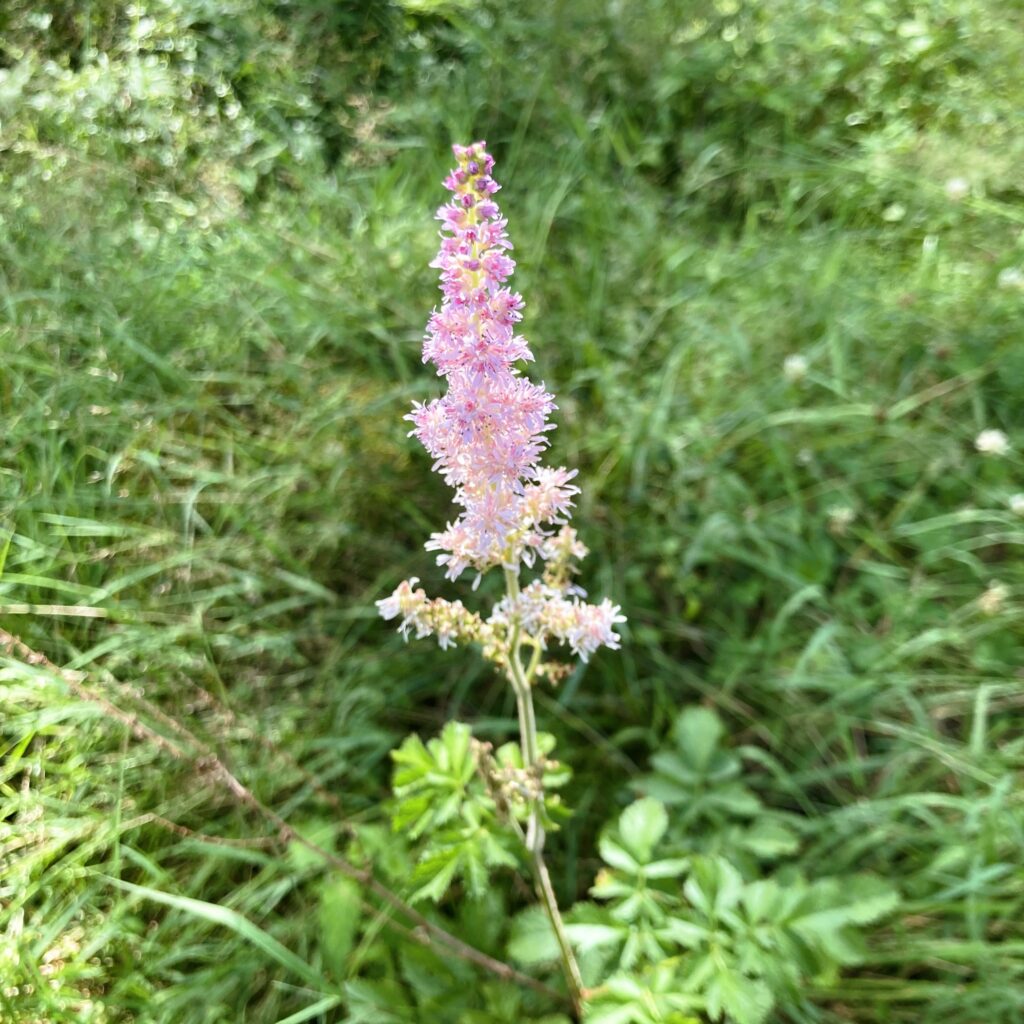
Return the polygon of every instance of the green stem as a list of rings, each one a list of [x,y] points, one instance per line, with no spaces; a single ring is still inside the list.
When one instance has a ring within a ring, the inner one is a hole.
[[[535,650],[526,671],[522,665],[521,647],[523,638],[518,616],[514,616],[509,640],[508,673],[516,698],[520,732],[520,741],[524,767],[535,776],[538,792],[531,800],[525,841],[540,898],[556,935],[564,974],[577,1018],[582,1013],[583,984],[576,958],[569,942],[543,854],[546,835],[540,815],[543,798],[542,777],[531,683],[540,657],[540,645],[535,643]],[[518,571],[505,569],[507,595],[513,600],[519,596]]]

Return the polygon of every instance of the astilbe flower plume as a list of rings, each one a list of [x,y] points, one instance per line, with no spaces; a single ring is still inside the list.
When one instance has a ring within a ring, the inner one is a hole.
[[[440,271],[443,304],[430,315],[422,355],[447,381],[447,394],[426,403],[415,403],[411,413],[412,431],[434,459],[434,467],[453,489],[460,515],[443,530],[433,533],[426,545],[453,581],[469,568],[478,575],[498,565],[517,576],[522,566],[532,567],[538,558],[547,563],[543,577],[521,590],[514,588],[485,621],[456,602],[431,601],[408,580],[388,598],[377,603],[384,618],[401,617],[402,634],[436,635],[445,647],[456,638],[477,641],[497,662],[514,621],[542,647],[550,637],[567,644],[584,660],[600,646],[619,647],[614,625],[625,620],[609,600],[589,605],[573,582],[573,561],[587,554],[568,521],[578,488],[572,483],[577,471],[540,465],[552,428],[553,396],[521,373],[516,364],[534,360],[529,344],[516,330],[524,309],[522,297],[507,286],[515,266],[504,220],[494,197],[500,187],[491,175],[494,163],[483,142],[453,147],[457,165],[443,183],[453,196],[436,214],[442,225],[440,250],[431,265]]]

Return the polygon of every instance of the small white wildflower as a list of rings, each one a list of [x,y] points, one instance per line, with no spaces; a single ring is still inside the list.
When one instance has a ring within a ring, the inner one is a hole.
[[[855,513],[853,509],[847,506],[836,506],[828,509],[828,528],[830,532],[837,536],[844,536],[855,518]]]
[[[1001,611],[1009,594],[1009,589],[1006,585],[993,580],[978,600],[979,609],[986,615],[993,616]]]
[[[1007,435],[1003,431],[996,429],[987,429],[980,432],[975,441],[975,446],[978,452],[984,455],[1002,456],[1008,453],[1010,446]]]
[[[1024,271],[1017,267],[1009,267],[1003,269],[999,274],[997,280],[998,287],[1009,290],[1010,289],[1024,290]]]
[[[1012,512],[1017,515],[1024,516],[1024,493],[1015,493],[1009,497],[1008,502],[1009,507]]]
[[[924,256],[932,256],[937,251],[939,243],[938,235],[928,234],[922,239],[922,252]]]
[[[786,379],[791,382],[799,382],[806,376],[808,369],[808,361],[802,354],[791,354],[785,358],[783,366],[783,372]]]
[[[970,193],[970,182],[966,179],[962,177],[952,177],[945,182],[945,192],[948,199],[954,202],[959,202],[966,198]]]

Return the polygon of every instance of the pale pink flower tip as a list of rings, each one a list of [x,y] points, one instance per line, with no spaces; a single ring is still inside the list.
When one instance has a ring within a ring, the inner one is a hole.
[[[454,502],[462,508],[458,520],[431,537],[427,549],[438,551],[438,561],[452,580],[469,567],[482,571],[499,563],[512,568],[531,559],[546,524],[565,522],[577,490],[569,482],[575,474],[564,469],[541,468],[539,464],[553,426],[549,418],[555,407],[553,396],[522,375],[517,365],[534,359],[527,341],[515,332],[523,310],[523,298],[506,285],[515,268],[504,219],[492,197],[500,188],[491,176],[494,162],[484,142],[452,147],[458,164],[443,181],[453,198],[437,212],[442,228],[439,252],[432,264],[440,273],[442,304],[429,317],[423,348],[423,360],[434,364],[449,386],[445,396],[415,405],[409,416],[415,435],[434,459],[434,467],[455,490]]]

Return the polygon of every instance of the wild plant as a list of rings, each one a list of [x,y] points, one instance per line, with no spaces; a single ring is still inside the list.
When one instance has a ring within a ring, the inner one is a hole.
[[[871,878],[778,881],[760,876],[760,865],[797,848],[796,839],[737,778],[740,762],[719,747],[722,724],[708,708],[688,709],[675,724],[676,749],[660,753],[638,799],[604,833],[598,849],[607,866],[590,890],[597,903],[576,905],[567,920],[560,910],[544,855],[546,838],[567,811],[554,792],[570,775],[553,757],[554,737],[538,730],[533,695],[536,686],[556,683],[572,670],[568,662],[548,657],[556,643],[584,661],[601,647],[619,648],[620,608],[608,599],[590,604],[574,577],[587,550],[568,522],[577,490],[574,470],[541,466],[555,408],[553,395],[521,373],[517,364],[534,360],[530,347],[517,330],[524,300],[506,285],[515,267],[485,142],[453,146],[457,165],[443,182],[453,197],[436,212],[443,229],[437,258],[443,301],[429,319],[422,355],[448,383],[446,395],[414,406],[407,419],[453,492],[460,514],[426,542],[449,581],[474,571],[474,591],[489,570],[501,570],[505,592],[486,616],[457,601],[431,596],[411,577],[377,605],[384,619],[397,619],[402,636],[436,637],[441,648],[471,642],[505,676],[514,694],[518,713],[519,741],[494,748],[473,738],[469,725],[451,721],[428,743],[412,735],[394,753],[394,825],[418,849],[411,900],[441,900],[458,881],[471,899],[485,895],[493,870],[530,865],[541,914],[527,908],[514,925],[510,952],[524,964],[559,963],[574,1013],[596,1022],[686,1021],[693,1012],[759,1024],[780,997],[799,998],[801,980],[858,960],[855,927],[891,909],[895,896]]]

